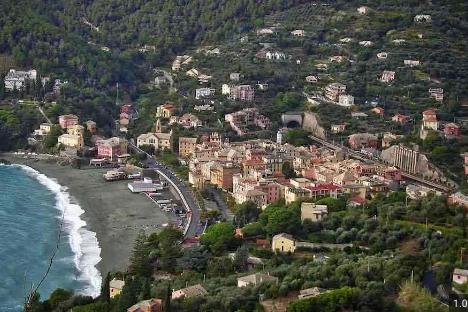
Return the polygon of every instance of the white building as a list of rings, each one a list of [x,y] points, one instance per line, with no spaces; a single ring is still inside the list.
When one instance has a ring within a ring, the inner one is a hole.
[[[354,105],[354,97],[350,95],[342,94],[340,95],[339,96],[339,105],[342,106],[346,107],[350,107]]]
[[[404,65],[411,66],[409,67],[418,66],[420,65],[420,61],[416,60],[404,60]]]
[[[283,135],[281,130],[282,129],[278,130],[277,135],[276,143],[279,145],[282,145],[282,141]]]
[[[37,71],[33,69],[34,70],[24,71],[19,71],[11,68],[5,77],[4,81],[5,87],[8,90],[12,90],[16,89],[18,90],[22,89],[27,81],[35,81],[37,78]]]
[[[286,55],[282,52],[277,52],[279,51],[270,52],[270,51],[265,54],[266,59],[275,60],[284,60],[286,59]]]
[[[358,43],[360,44],[359,45],[367,47],[372,45],[373,43],[370,41],[362,41]]]
[[[428,23],[432,21],[431,15],[417,15],[414,17],[414,21],[418,23]]]
[[[215,89],[209,88],[198,88],[200,89],[196,89],[196,93],[195,98],[197,99],[201,99],[199,98],[210,96],[215,94]]]
[[[389,82],[394,80],[395,78],[395,72],[393,71],[384,71],[382,74],[381,78],[379,80],[382,82]]]
[[[368,9],[366,6],[362,6],[357,9],[358,13],[362,14],[366,14]]]
[[[222,95],[230,95],[232,90],[234,86],[233,85],[223,84],[222,87]]]

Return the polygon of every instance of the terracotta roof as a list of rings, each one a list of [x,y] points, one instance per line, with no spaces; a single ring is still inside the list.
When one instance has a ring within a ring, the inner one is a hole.
[[[331,184],[321,184],[323,185],[311,186],[306,187],[307,189],[312,190],[332,190],[341,189],[342,187],[337,185]]]
[[[261,164],[264,164],[262,160],[258,159],[253,159],[247,160],[247,159],[242,162],[245,165]]]
[[[436,112],[433,110],[426,110],[421,114],[426,115],[436,115]]]
[[[353,197],[348,200],[349,201],[354,202],[360,204],[364,203],[367,200],[361,197],[357,196],[355,197]]]
[[[449,123],[444,127],[449,128],[459,128],[459,126],[457,124],[453,123]]]

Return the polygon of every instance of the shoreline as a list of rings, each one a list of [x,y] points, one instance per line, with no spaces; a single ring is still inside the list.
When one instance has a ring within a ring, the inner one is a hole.
[[[24,165],[30,167],[68,189],[70,204],[77,204],[85,212],[78,217],[87,224],[80,228],[96,234],[97,243],[101,250],[100,256],[102,260],[95,266],[104,277],[109,271],[126,271],[135,239],[140,230],[144,229],[147,235],[162,230],[162,224],[169,223],[169,217],[159,209],[145,196],[138,194],[132,194],[127,188],[128,181],[105,182],[101,175],[109,169],[75,169],[70,167],[44,161],[36,161],[29,159],[25,159],[8,154],[2,154],[0,157],[13,164]]]

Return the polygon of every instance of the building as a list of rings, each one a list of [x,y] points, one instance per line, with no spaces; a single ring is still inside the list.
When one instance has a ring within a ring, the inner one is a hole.
[[[270,35],[274,34],[274,32],[272,28],[261,28],[256,31],[257,36],[266,35]]]
[[[215,89],[211,88],[198,88],[200,89],[196,89],[195,96],[196,99],[199,99],[203,97],[207,97],[215,94]]]
[[[70,134],[64,134],[58,137],[58,143],[63,145],[67,147],[73,147],[79,149],[83,148],[84,146],[84,140],[82,136]]]
[[[100,140],[96,141],[97,153],[97,158],[105,158],[111,161],[117,161],[119,156],[127,154],[127,150],[128,144],[127,140],[117,137],[113,137],[105,140]]]
[[[240,79],[240,73],[231,73],[230,76],[230,80],[237,81],[241,80]]]
[[[384,109],[380,107],[376,107],[372,109],[371,112],[376,114],[379,115],[383,115],[384,111]]]
[[[404,60],[404,65],[411,67],[418,66],[420,65],[420,61],[416,60]]]
[[[81,136],[83,137],[84,135],[84,127],[80,125],[72,125],[74,126],[69,126],[67,129],[67,133],[72,135]]]
[[[395,78],[395,72],[393,71],[384,71],[382,74],[382,75],[379,80],[382,82],[386,82],[386,83],[394,80]]]
[[[462,284],[466,284],[468,281],[468,270],[464,269],[455,268],[453,274],[453,282],[461,285]]]
[[[77,125],[78,123],[78,117],[75,115],[67,114],[69,115],[60,115],[59,118],[59,123],[61,127],[61,128],[66,129],[71,126]]]
[[[432,21],[432,19],[431,15],[417,15],[414,17],[414,21],[417,23],[428,23]]]
[[[154,133],[150,133],[142,134],[137,138],[137,147],[145,145],[150,145],[154,146],[155,150],[162,149],[160,150],[167,149],[172,150],[172,130],[168,133],[163,133],[161,129],[161,124],[159,118],[156,123],[156,128]]]
[[[196,116],[192,114],[188,113],[186,113],[180,117],[177,116],[173,116],[170,118],[169,125],[174,124],[178,124],[186,128],[191,128],[191,127],[195,128],[202,127],[203,124],[201,120]]]
[[[366,47],[368,47],[372,45],[374,43],[371,41],[361,41],[360,40],[359,45]]]
[[[305,36],[306,33],[304,29],[303,31],[302,29],[300,30],[294,30],[290,32],[292,36],[297,37],[301,37]]]
[[[264,282],[274,283],[278,283],[278,278],[271,276],[268,274],[258,273],[238,278],[237,279],[237,287],[244,287],[250,285],[258,285]]]
[[[344,124],[333,124],[335,125],[331,125],[331,131],[333,134],[337,134],[342,132],[346,130],[346,125]]]
[[[109,283],[109,288],[110,298],[113,298],[121,293],[122,290],[125,283],[123,280],[118,280],[114,278]]]
[[[341,94],[340,96],[339,94],[339,104],[340,106],[349,107],[347,108],[354,106],[354,97],[350,95]]]
[[[180,70],[182,65],[188,65],[194,59],[190,56],[188,55],[184,55],[182,56],[176,56],[176,57],[172,65],[172,70],[174,71],[178,71]]]
[[[179,157],[184,158],[188,157],[195,151],[197,143],[197,138],[185,137],[179,137]]]
[[[406,123],[408,121],[409,117],[409,116],[404,115],[400,114],[395,114],[397,115],[393,116],[391,120],[394,122],[401,123]]]
[[[235,87],[233,85],[223,84],[222,87],[222,95],[226,95],[230,96],[233,88]]]
[[[362,14],[366,14],[368,10],[368,7],[364,6],[362,6],[357,9],[358,13]]]
[[[346,89],[346,85],[339,83],[332,83],[328,85],[327,85],[325,89],[325,97],[332,101],[338,101],[340,95],[345,93]]]
[[[298,299],[302,299],[316,297],[329,291],[326,290],[321,288],[315,287],[313,287],[311,288],[300,290],[300,294],[298,295]],[[315,255],[313,256],[315,257]],[[315,258],[313,259],[315,260]]]
[[[318,78],[315,76],[309,75],[311,76],[308,76],[305,78],[306,82],[311,83],[316,83],[318,82]]]
[[[430,95],[430,97],[435,99],[435,100],[439,102],[443,102],[444,96],[444,90],[441,88],[430,88],[428,91]]]
[[[460,136],[461,132],[460,131],[460,126],[454,123],[447,123],[444,128],[444,132],[446,136],[453,136],[457,137]]]
[[[28,82],[35,82],[37,78],[37,71],[33,69],[34,70],[25,71],[21,71],[13,69],[10,69],[8,73],[6,75],[4,79],[4,85],[6,90],[19,90],[23,89]]]
[[[307,203],[303,202],[302,204],[301,202],[301,221],[308,219],[314,222],[321,220],[328,216],[328,209],[327,205],[317,205],[313,203]]]
[[[208,292],[199,284],[195,284],[197,285],[190,286],[182,289],[176,290],[172,292],[172,299],[185,298],[203,297],[208,295]]]
[[[239,85],[231,89],[231,93],[232,99],[236,100],[245,101],[252,101],[254,98],[254,88],[251,87],[253,86],[247,85]]]
[[[349,138],[348,142],[350,146],[354,149],[359,149],[371,147],[372,148],[377,148],[378,142],[378,140],[376,136],[372,134],[366,133],[358,133],[356,134],[350,135]]]
[[[234,194],[235,199],[236,203],[240,204],[244,203],[248,201],[254,202],[257,206],[257,207],[262,209],[266,207],[267,203],[267,194],[261,191],[259,191],[254,189],[252,190],[247,190],[235,193]]]
[[[439,123],[437,117],[436,112],[432,110],[427,110],[422,113],[423,117],[422,126],[423,129],[428,129],[435,130],[437,131],[439,127]]]
[[[270,120],[265,116],[260,114],[258,108],[247,108],[240,111],[225,115],[225,119],[230,125],[233,130],[237,132],[238,135],[242,135],[247,131],[247,127],[254,125],[259,127],[262,129],[268,129],[271,124]]]
[[[176,111],[177,113],[177,109],[174,105],[170,104],[162,104],[157,107],[156,116],[158,118],[170,118]]]
[[[41,136],[43,136],[49,133],[53,124],[47,123],[42,123],[39,127],[39,129],[37,129],[34,131],[34,135]]]
[[[217,187],[232,193],[233,187],[233,176],[236,174],[241,173],[241,167],[237,165],[230,163],[220,164],[214,168],[210,170],[210,181],[212,185],[216,185]]]
[[[163,310],[163,301],[160,299],[151,299],[147,300],[144,300],[139,302],[131,307],[127,309],[127,312],[162,312]]]
[[[94,133],[96,130],[96,122],[90,120],[84,123],[86,127],[86,128],[89,132]]]
[[[296,242],[292,236],[288,234],[284,233],[282,233],[275,235],[272,239],[272,250],[275,252],[289,252],[294,253],[296,248]]]
[[[376,54],[377,58],[382,59],[386,59],[388,57],[388,53],[386,52],[381,52]]]
[[[343,62],[344,58],[343,56],[333,56],[329,58],[330,63],[331,62],[335,62],[339,63]]]
[[[282,52],[276,51],[269,51],[265,53],[265,58],[271,60],[284,60],[286,59],[286,55]]]

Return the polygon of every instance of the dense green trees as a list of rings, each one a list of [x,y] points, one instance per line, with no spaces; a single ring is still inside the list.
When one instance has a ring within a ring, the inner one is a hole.
[[[229,223],[225,222],[222,222],[211,225],[201,237],[201,241],[204,245],[208,246],[213,254],[219,255],[224,251],[231,248],[236,246],[237,242],[235,235],[235,226]]]

